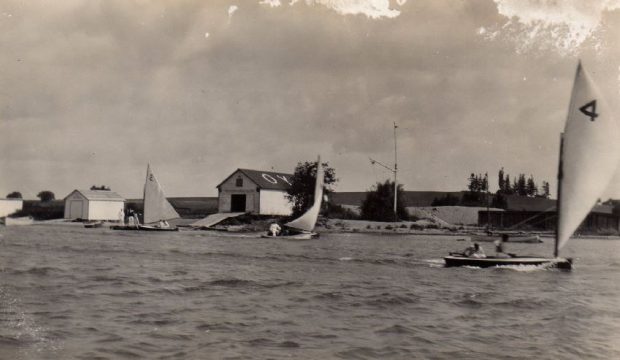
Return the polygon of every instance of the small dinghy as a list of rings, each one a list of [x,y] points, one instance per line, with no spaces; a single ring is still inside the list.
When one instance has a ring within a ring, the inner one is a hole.
[[[315,227],[321,207],[323,195],[324,171],[319,155],[317,162],[317,167],[313,205],[301,216],[285,224],[282,233],[275,236],[273,234],[267,233],[260,236],[264,238],[272,238],[296,240],[306,240],[320,237],[319,234],[313,231]]]
[[[144,224],[126,225],[117,225],[109,227],[113,230],[126,230],[133,231],[137,230],[148,231],[178,231],[178,228],[171,228],[166,221],[181,217],[166,198],[162,188],[151,170],[150,165],[147,165],[147,171],[144,189]]]

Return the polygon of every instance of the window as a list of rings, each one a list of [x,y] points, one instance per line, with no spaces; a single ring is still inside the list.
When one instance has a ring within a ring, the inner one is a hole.
[[[243,185],[243,179],[242,177],[238,177],[236,180],[236,187],[242,187]]]

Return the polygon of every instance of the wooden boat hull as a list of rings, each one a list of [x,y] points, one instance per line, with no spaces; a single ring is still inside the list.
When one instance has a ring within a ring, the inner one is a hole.
[[[556,258],[526,257],[521,257],[499,258],[494,257],[478,258],[474,258],[454,255],[444,257],[445,267],[458,267],[467,266],[484,268],[502,266],[512,266],[517,265],[524,266],[547,266],[562,269],[570,270],[572,267],[572,259]]]
[[[276,239],[295,240],[307,240],[314,239],[319,237],[319,233],[310,232],[312,233],[303,233],[291,235],[284,235],[274,236],[266,234],[262,234],[260,238],[272,238]]]
[[[175,227],[176,228],[160,228],[146,225],[132,226],[128,226],[114,225],[116,226],[111,226],[110,229],[115,230],[136,231],[157,231],[170,232],[179,231],[179,229]]]
[[[537,235],[509,235],[507,242],[516,243],[541,243],[544,241]],[[470,237],[472,242],[493,242],[499,240],[503,237],[500,235],[471,235]]]
[[[161,231],[166,232],[175,231],[179,231],[179,229],[175,227],[176,228],[162,228],[155,226],[143,225],[139,225],[139,230],[146,231]]]
[[[86,228],[100,228],[104,225],[103,224],[102,222],[97,222],[93,223],[85,223],[84,226]]]

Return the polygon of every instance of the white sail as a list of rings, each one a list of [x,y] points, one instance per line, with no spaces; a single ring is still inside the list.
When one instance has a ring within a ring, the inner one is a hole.
[[[590,211],[608,185],[615,172],[620,156],[620,132],[616,120],[590,78],[579,62],[574,83],[563,138],[559,182],[561,189],[559,196],[557,251],[564,246],[570,237]]]
[[[314,229],[321,208],[321,204],[323,196],[324,170],[321,164],[319,155],[317,162],[316,182],[315,183],[314,200],[313,205],[300,217],[290,222],[285,224],[286,226],[310,232]]]
[[[162,188],[152,172],[151,173],[150,165],[148,165],[145,185],[144,190],[144,224],[153,223],[162,220],[167,220],[181,217],[180,216],[168,201],[165,196]]]

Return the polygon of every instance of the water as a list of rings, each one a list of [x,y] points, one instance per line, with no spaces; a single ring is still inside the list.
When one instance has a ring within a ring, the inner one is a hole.
[[[523,267],[500,269],[442,268],[441,256],[466,245],[453,237],[423,236],[385,236],[358,234],[328,234],[312,241],[219,237],[200,232],[160,233],[136,233],[66,226],[35,226],[0,228],[0,359],[368,359],[468,359],[491,358],[514,359],[603,359],[620,358],[620,241],[584,239],[571,241],[563,255],[576,257],[576,266],[572,272]],[[539,244],[509,244],[509,252],[551,254],[551,243]],[[491,254],[491,244],[482,245]]]

